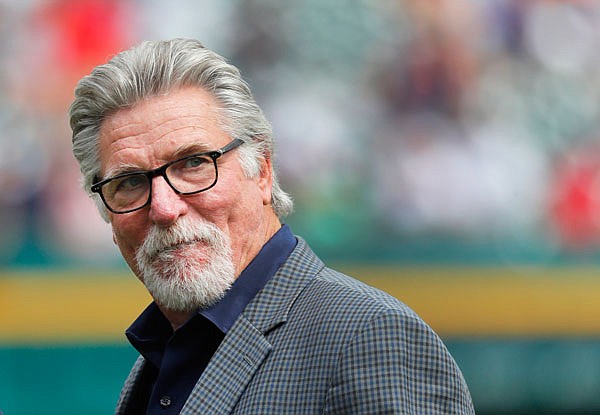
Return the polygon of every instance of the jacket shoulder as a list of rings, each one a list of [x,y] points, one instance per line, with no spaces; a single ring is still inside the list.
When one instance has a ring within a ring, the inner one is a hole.
[[[373,314],[386,313],[396,313],[410,319],[421,319],[408,305],[386,292],[365,283],[355,278],[325,266],[316,276],[306,288],[314,299],[327,304],[332,304],[332,306],[353,309],[358,308],[362,314],[366,312]]]

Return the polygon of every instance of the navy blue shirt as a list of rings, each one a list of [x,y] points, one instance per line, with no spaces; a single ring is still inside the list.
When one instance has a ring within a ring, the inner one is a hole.
[[[145,367],[126,412],[130,414],[179,414],[194,386],[227,333],[247,305],[263,287],[290,255],[298,242],[287,225],[283,225],[279,231],[265,244],[259,253],[243,271],[221,300],[209,308],[200,310],[195,314],[181,327],[175,332],[155,303],[150,304],[125,333],[131,343],[147,361]]]

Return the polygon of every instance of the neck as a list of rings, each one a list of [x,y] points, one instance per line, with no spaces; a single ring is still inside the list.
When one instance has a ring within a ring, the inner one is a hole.
[[[273,236],[281,227],[281,223],[270,207],[265,206],[265,211],[266,213],[260,226],[255,229],[253,235],[242,242],[244,243],[238,248],[234,254],[234,260],[236,275],[236,279],[246,267],[255,257],[259,253],[262,248]]]

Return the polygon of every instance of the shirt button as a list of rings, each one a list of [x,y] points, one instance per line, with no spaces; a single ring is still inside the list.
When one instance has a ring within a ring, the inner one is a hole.
[[[170,406],[172,402],[170,397],[166,395],[162,397],[159,402],[161,407],[166,408]]]

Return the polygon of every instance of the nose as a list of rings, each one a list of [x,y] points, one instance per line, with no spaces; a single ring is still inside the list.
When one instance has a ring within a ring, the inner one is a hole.
[[[187,214],[188,206],[185,200],[172,189],[162,176],[153,178],[152,189],[152,197],[150,202],[149,219],[155,224],[160,227],[166,228],[172,225],[182,216]]]

